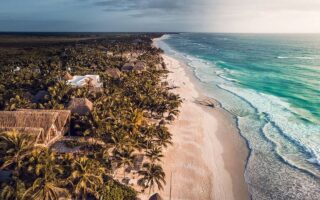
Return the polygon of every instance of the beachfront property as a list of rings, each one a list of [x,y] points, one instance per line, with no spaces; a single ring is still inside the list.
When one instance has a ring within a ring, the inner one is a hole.
[[[67,80],[67,83],[73,86],[77,87],[81,87],[90,86],[95,88],[99,88],[102,87],[102,83],[100,81],[100,76],[98,75],[85,75],[83,76],[79,75],[75,75],[77,76],[73,76],[72,79]]]
[[[115,54],[111,51],[107,51],[106,53],[108,57],[113,57],[114,55]]]
[[[142,72],[140,71],[145,71],[146,69],[146,64],[144,62],[140,61],[139,61],[135,63],[131,62],[129,63],[125,63],[121,69],[121,71],[128,72],[135,71]]]
[[[69,131],[69,127],[71,111],[67,110],[45,110],[25,109],[21,109],[16,111],[0,111],[0,132],[11,131],[15,130],[22,134],[26,134],[31,135],[34,141],[34,146],[43,146],[47,147],[49,146],[59,139]]]
[[[89,100],[86,98],[73,98],[69,103],[67,109],[71,111],[72,114],[85,115],[91,113],[91,112],[93,108],[93,103]]]
[[[120,78],[121,74],[121,71],[117,68],[109,68],[104,72],[108,75],[107,76],[114,78]]]

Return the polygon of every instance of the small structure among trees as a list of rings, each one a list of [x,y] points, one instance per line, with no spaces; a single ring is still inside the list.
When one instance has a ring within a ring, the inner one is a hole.
[[[35,146],[44,146],[48,147],[65,134],[69,131],[69,127],[71,111],[67,110],[42,110],[24,109],[14,111],[0,111],[0,132],[11,131],[15,130],[22,134],[29,134],[34,138],[34,142]]]
[[[93,103],[89,100],[86,98],[75,98],[71,100],[68,105],[68,110],[71,110],[71,113],[74,113],[80,115],[85,115],[91,112],[93,108]]]
[[[121,74],[121,71],[117,68],[109,68],[105,71],[108,76],[114,78],[120,78]]]
[[[128,63],[124,64],[122,68],[120,69],[123,71],[128,72],[132,71],[136,71],[140,72],[141,71],[145,71],[146,69],[146,64],[144,62],[140,61],[139,61],[135,63]]]
[[[72,79],[67,81],[67,83],[73,86],[78,87],[90,86],[93,87],[98,88],[102,87],[102,83],[100,81],[100,76],[98,75],[88,75],[80,76],[76,75],[78,76],[73,76]]]
[[[68,81],[73,79],[73,76],[68,72],[66,72],[64,76],[64,78],[67,82]]]

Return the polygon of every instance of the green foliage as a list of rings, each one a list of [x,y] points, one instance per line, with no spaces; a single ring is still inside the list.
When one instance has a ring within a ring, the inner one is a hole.
[[[136,193],[133,189],[123,185],[115,181],[111,180],[109,180],[105,186],[103,188],[100,193],[101,193],[100,199],[103,200],[135,200],[137,194]]]
[[[180,97],[170,92],[168,88],[161,86],[160,81],[168,73],[164,70],[158,70],[154,67],[162,63],[161,50],[151,46],[151,36],[145,35],[123,35],[119,37],[108,36],[94,40],[83,41],[76,44],[60,44],[34,48],[29,51],[22,49],[8,50],[2,51],[0,46],[0,53],[3,58],[0,62],[0,94],[0,110],[15,110],[21,108],[46,109],[65,109],[72,98],[87,98],[94,104],[92,112],[86,115],[81,115],[72,114],[71,119],[71,129],[72,135],[82,136],[85,142],[71,141],[65,141],[66,146],[71,148],[81,146],[79,154],[63,154],[55,153],[49,149],[36,148],[32,145],[31,138],[16,132],[0,134],[0,168],[13,172],[12,180],[0,186],[0,199],[54,199],[58,197],[70,197],[76,199],[83,199],[130,200],[135,198],[136,192],[132,189],[110,178],[119,167],[129,168],[134,165],[137,152],[146,156],[150,162],[143,165],[143,169],[139,172],[141,185],[146,188],[152,189],[156,186],[162,190],[165,175],[159,163],[163,157],[162,150],[171,144],[172,135],[163,124],[171,122],[179,113],[178,107],[182,104]],[[90,87],[74,88],[67,84],[63,78],[66,71],[74,75],[99,74],[104,86],[100,92],[93,92]],[[148,67],[146,71],[140,72],[123,72],[119,79],[108,77],[104,70],[110,67],[120,69],[122,65],[130,60],[124,55],[129,52],[138,54],[137,59],[145,62]],[[34,102],[32,97],[40,91],[46,91],[47,95],[40,102]],[[113,51],[114,56],[107,56],[105,49]],[[132,43],[136,39],[142,40],[137,44]],[[94,142],[87,142],[87,138],[92,138]]]

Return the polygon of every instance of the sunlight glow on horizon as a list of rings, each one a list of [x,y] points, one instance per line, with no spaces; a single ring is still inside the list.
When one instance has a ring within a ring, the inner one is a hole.
[[[36,0],[28,0],[24,1],[14,0],[1,2],[0,11],[0,31],[62,31],[117,32],[136,31],[191,32],[223,32],[268,33],[320,33],[320,1],[312,0],[210,0],[118,0],[51,0],[40,2]]]

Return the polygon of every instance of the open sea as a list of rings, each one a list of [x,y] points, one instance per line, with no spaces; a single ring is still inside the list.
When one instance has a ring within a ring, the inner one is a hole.
[[[246,141],[250,151],[244,176],[253,199],[260,200],[268,199],[273,200],[283,199],[288,200],[320,200],[320,34],[241,34],[183,33],[162,36],[164,37],[157,44],[168,54],[186,63],[192,70],[206,96],[211,97],[219,101],[223,107],[236,118],[236,124],[242,136]]]

